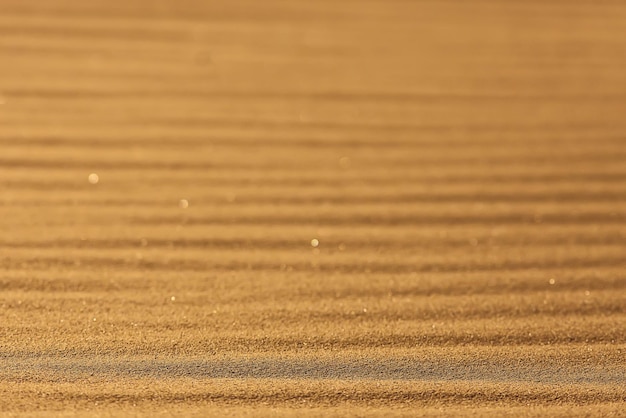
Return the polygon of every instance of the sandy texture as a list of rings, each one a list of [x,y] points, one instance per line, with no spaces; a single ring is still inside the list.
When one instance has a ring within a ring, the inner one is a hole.
[[[416,1],[392,0],[338,1],[2,0],[0,4],[0,413],[7,416],[385,416],[625,416],[626,387],[626,5],[618,1]]]

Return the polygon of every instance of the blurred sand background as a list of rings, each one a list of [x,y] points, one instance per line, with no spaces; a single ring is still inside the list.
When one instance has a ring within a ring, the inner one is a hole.
[[[239,416],[401,416],[437,415],[528,416],[624,415],[626,385],[626,3],[618,1],[372,0],[329,1],[1,0],[0,9],[0,408],[3,415],[108,416],[222,415]]]

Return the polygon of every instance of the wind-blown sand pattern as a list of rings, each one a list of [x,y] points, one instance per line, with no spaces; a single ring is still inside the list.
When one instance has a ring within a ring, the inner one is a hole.
[[[626,384],[626,4],[618,1],[292,1],[2,0],[0,10],[0,411],[6,416],[226,416],[577,416],[625,416]]]

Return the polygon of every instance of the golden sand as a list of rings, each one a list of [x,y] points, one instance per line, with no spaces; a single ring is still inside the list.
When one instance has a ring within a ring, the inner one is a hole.
[[[337,1],[1,0],[0,13],[0,412],[7,416],[385,416],[623,416],[626,409],[626,74],[624,67],[626,5],[618,1]]]

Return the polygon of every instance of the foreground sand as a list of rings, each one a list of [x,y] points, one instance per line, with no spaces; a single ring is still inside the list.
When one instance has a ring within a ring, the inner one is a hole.
[[[624,63],[626,5],[616,2],[321,1],[154,1],[2,0],[0,10],[0,413],[9,416],[453,416],[624,416],[626,393],[626,75]]]

